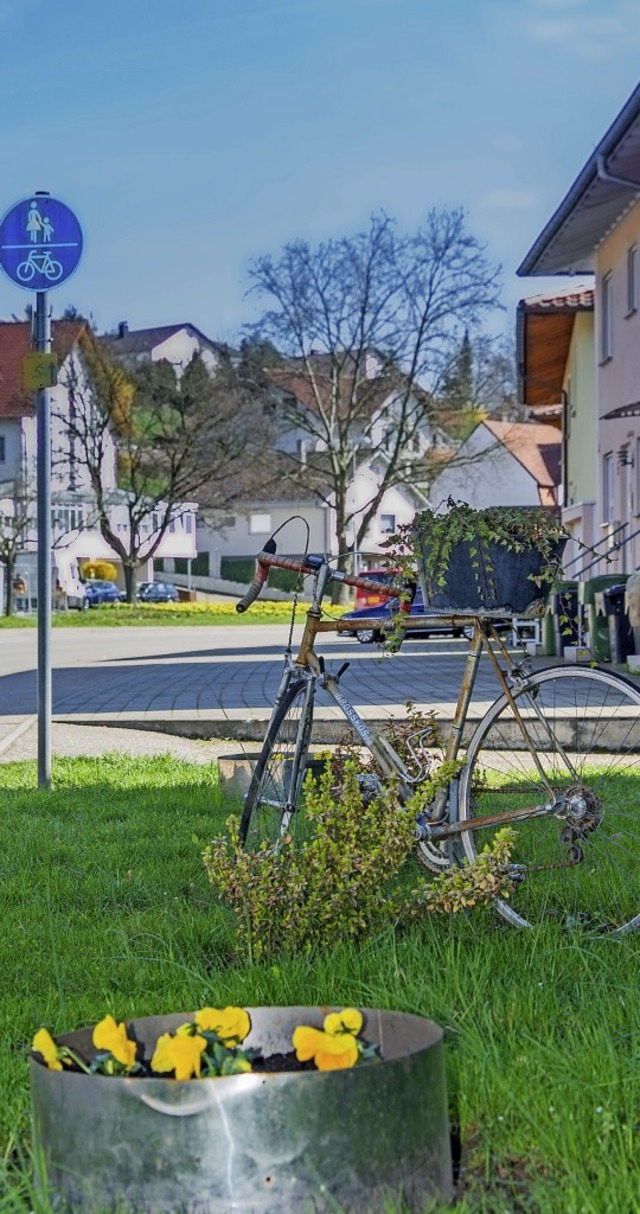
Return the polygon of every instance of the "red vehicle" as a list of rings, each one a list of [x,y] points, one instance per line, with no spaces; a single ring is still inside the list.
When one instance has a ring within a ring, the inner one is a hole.
[[[389,601],[384,595],[374,592],[370,592],[356,587],[355,601],[356,609],[375,606]],[[386,567],[384,568],[376,568],[360,571],[362,577],[381,582],[386,585],[389,585],[397,579],[398,571]]]

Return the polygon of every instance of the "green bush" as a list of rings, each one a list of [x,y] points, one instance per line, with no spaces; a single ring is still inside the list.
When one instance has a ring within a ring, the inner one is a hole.
[[[255,562],[254,558],[229,557],[221,557],[221,578],[245,585],[249,585],[253,581],[255,570]],[[291,592],[295,589],[298,583],[298,574],[289,571],[275,568],[269,571],[268,585],[273,588]]]
[[[399,877],[414,847],[414,814],[401,807],[392,787],[382,788],[376,796],[363,795],[357,764],[349,759],[342,768],[340,785],[337,790],[331,762],[317,781],[308,774],[304,788],[304,812],[311,824],[314,835],[299,840],[289,834],[275,847],[263,844],[258,851],[244,851],[240,842],[238,820],[231,816],[227,823],[229,836],[214,839],[202,856],[212,886],[234,913],[238,947],[241,955],[252,961],[283,953],[294,955],[329,949],[339,942],[354,941],[393,921],[411,920],[423,914],[454,911],[488,903],[498,894],[508,896],[510,885],[508,861],[513,832],[501,832],[473,865],[445,873],[415,889],[403,888]]]

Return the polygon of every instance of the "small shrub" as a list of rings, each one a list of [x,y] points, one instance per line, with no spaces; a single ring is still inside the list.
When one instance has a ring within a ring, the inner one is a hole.
[[[113,581],[117,579],[117,569],[114,564],[106,560],[98,560],[84,562],[81,568],[82,577],[86,579],[95,579]]]
[[[404,891],[398,878],[414,847],[414,815],[402,807],[390,786],[365,796],[356,763],[349,759],[343,766],[338,790],[331,763],[317,781],[308,775],[304,789],[304,812],[314,832],[310,838],[284,837],[277,847],[264,845],[256,852],[242,850],[236,817],[228,818],[228,836],[214,839],[202,856],[211,884],[234,913],[239,951],[252,962],[282,952],[292,955],[331,948],[338,941],[356,940],[393,921],[414,919],[420,915],[466,908],[489,902],[498,892],[507,897],[510,887],[508,861],[513,835],[502,831],[472,866],[441,875],[430,888]]]

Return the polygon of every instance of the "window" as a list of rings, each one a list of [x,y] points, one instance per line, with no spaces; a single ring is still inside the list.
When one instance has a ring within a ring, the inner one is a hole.
[[[637,251],[638,253],[637,245],[633,244],[628,250],[627,255],[627,315],[634,313],[637,308],[637,268],[638,264]]]
[[[0,435],[0,463],[5,462],[6,458],[6,443],[5,436]]]
[[[612,275],[609,273],[603,277],[601,287],[601,360],[605,361],[613,357],[613,304]]]
[[[396,516],[393,514],[380,514],[380,530],[382,534],[394,534],[396,530]]]
[[[250,534],[270,534],[272,529],[271,522],[271,518],[270,514],[262,513],[250,514],[249,527]]]
[[[82,530],[84,526],[84,508],[80,506],[68,508],[66,507],[60,507],[52,509],[51,518],[52,529],[59,534],[63,534],[77,530]]]
[[[193,526],[193,522],[191,513],[187,513],[182,516],[184,532],[188,534],[192,534]]]
[[[615,512],[614,503],[614,466],[613,453],[609,452],[603,458],[603,523],[614,521]]]

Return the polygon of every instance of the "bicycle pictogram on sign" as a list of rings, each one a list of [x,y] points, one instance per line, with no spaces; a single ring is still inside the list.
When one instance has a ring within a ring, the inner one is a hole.
[[[65,281],[76,269],[81,257],[83,246],[83,236],[79,222],[74,213],[63,203],[47,195],[41,194],[23,200],[8,210],[0,222],[0,268],[16,285],[42,291]]]
[[[63,268],[61,263],[51,257],[51,251],[47,250],[41,253],[30,252],[28,257],[17,266],[17,275],[21,282],[30,283],[33,279],[36,273],[41,273],[52,283],[58,281],[63,273]]]

